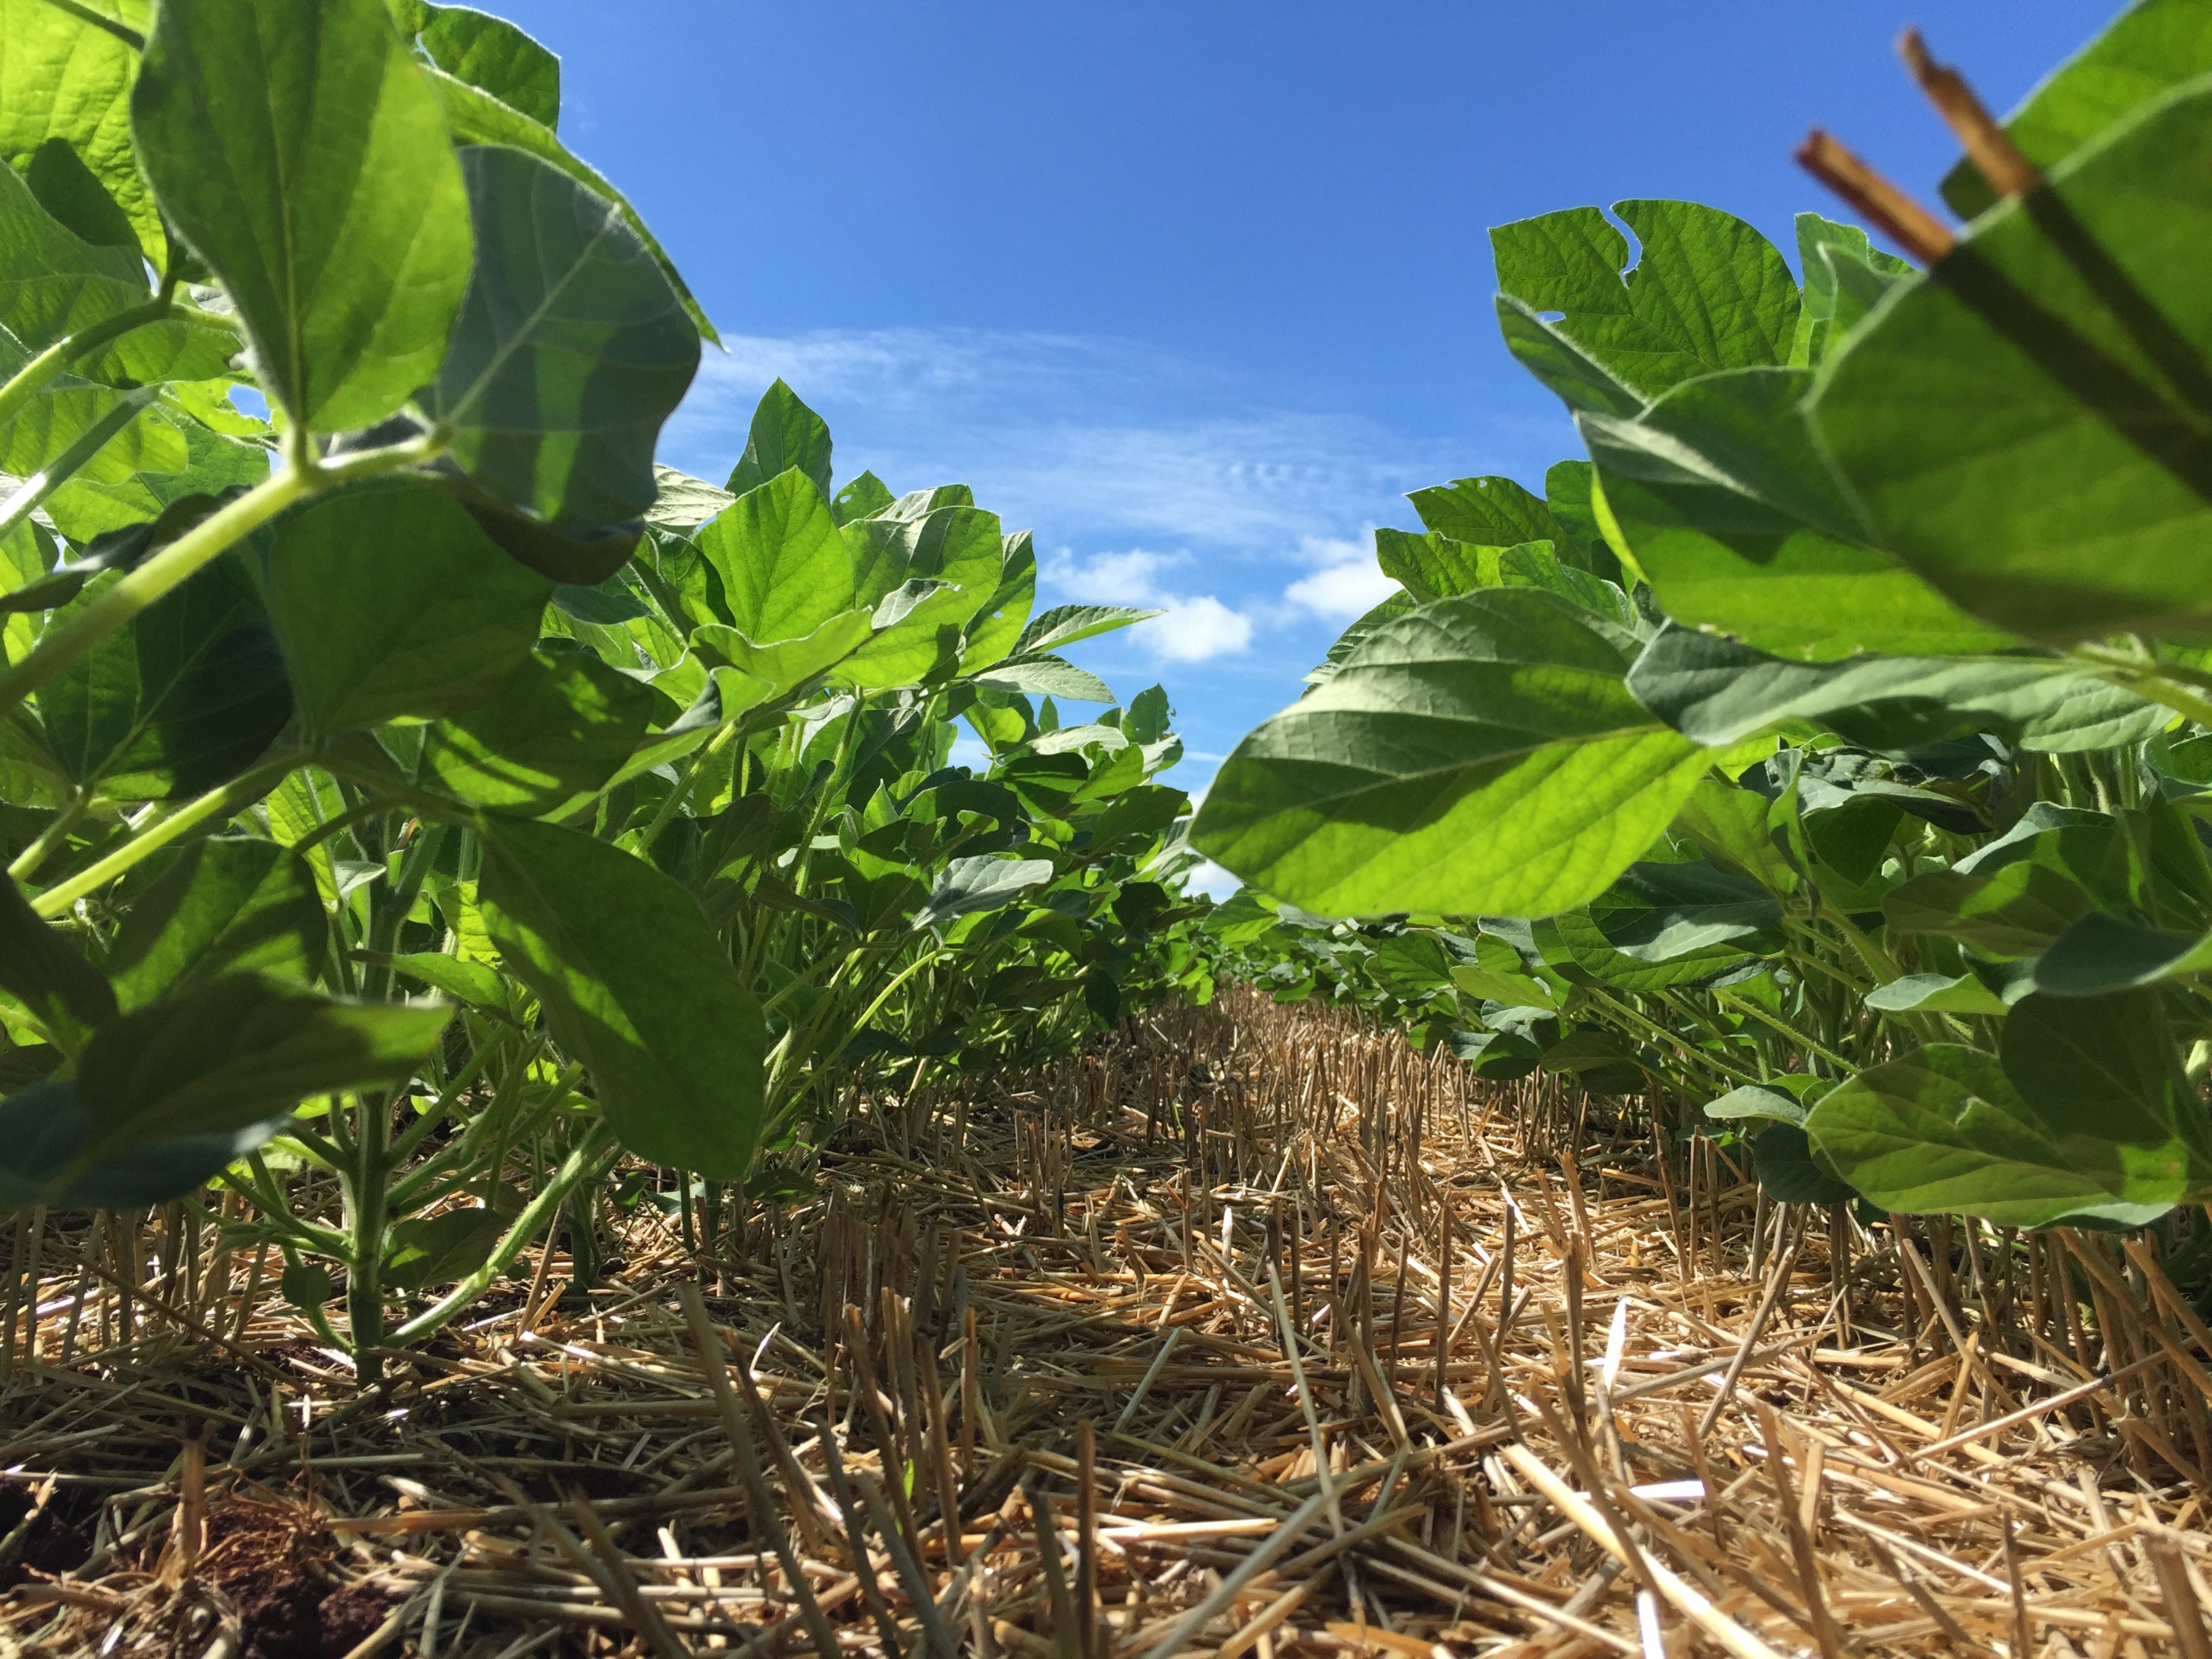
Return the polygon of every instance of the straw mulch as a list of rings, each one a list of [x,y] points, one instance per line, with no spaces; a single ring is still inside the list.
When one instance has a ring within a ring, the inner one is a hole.
[[[826,1144],[806,1201],[756,1212],[695,1264],[659,1211],[640,1206],[602,1284],[563,1294],[565,1251],[362,1395],[251,1261],[161,1214],[96,1232],[82,1216],[16,1219],[0,1404],[0,1653],[516,1659],[527,1653],[966,1653],[1085,1659],[1340,1654],[2035,1653],[2203,1655],[2210,1337],[2159,1264],[2185,1240],[2018,1236],[1961,1224],[1865,1229],[1843,1212],[1765,1205],[1723,1147],[1654,1134],[1646,1105],[1476,1082],[1338,1012],[1283,1007],[1241,990],[1208,1010],[1158,1010],[1083,1059],[959,1098],[869,1101]]]

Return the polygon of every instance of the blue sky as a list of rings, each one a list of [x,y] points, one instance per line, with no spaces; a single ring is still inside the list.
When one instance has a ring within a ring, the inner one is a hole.
[[[1553,209],[1645,196],[1694,198],[1741,214],[1790,252],[1795,211],[1836,209],[1789,159],[1808,125],[1825,125],[1929,203],[1954,149],[1895,61],[1893,40],[1911,21],[2002,109],[2095,31],[2112,8],[2065,0],[1672,0],[1672,3],[1316,5],[1302,0],[759,4],[749,0],[489,0],[563,56],[565,137],[631,194],[725,336],[664,441],[663,459],[719,482],[739,453],[752,400],[779,374],[831,422],[840,479],[870,466],[896,489],[963,481],[1012,527],[1035,530],[1048,604],[1076,599],[1164,605],[1169,616],[1079,653],[1125,696],[1162,680],[1191,752],[1175,781],[1197,789],[1243,732],[1287,702],[1343,623],[1388,590],[1372,567],[1371,528],[1415,523],[1404,491],[1460,476],[1504,472],[1534,486],[1574,442],[1557,404],[1504,352],[1492,322],[1487,227]]]

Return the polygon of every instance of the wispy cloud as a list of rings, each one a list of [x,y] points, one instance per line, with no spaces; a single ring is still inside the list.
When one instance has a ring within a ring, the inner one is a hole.
[[[1309,537],[1301,544],[1301,556],[1313,568],[1310,574],[1290,583],[1283,597],[1291,607],[1340,626],[1365,613],[1396,590],[1397,583],[1380,571],[1372,550],[1371,538],[1359,540]]]
[[[1041,564],[1041,580],[1051,598],[1073,602],[1157,608],[1165,613],[1137,624],[1131,637],[1159,662],[1196,663],[1248,650],[1254,633],[1254,617],[1227,605],[1216,593],[1190,593],[1175,572],[1190,562],[1188,556],[1135,549],[1080,558],[1066,549],[1048,556]]]
[[[972,484],[981,501],[1049,542],[1174,541],[1276,555],[1312,536],[1340,536],[1402,510],[1401,494],[1450,471],[1450,457],[1358,416],[1255,407],[1251,388],[1212,369],[1127,342],[1043,334],[901,329],[727,338],[727,355],[711,354],[667,434],[670,459],[714,477],[742,450],[746,423],[759,392],[780,375],[831,422],[842,476],[871,467],[896,490],[953,480]]]

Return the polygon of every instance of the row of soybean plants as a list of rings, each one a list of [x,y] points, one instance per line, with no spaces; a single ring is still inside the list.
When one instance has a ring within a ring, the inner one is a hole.
[[[1861,230],[1808,214],[1797,221],[1799,270],[1750,225],[1705,205],[1653,199],[1553,213],[1493,232],[1505,343],[1569,407],[1587,453],[1550,470],[1541,498],[1504,478],[1469,478],[1413,495],[1423,530],[1377,533],[1379,562],[1402,589],[1346,632],[1301,701],[1253,732],[1223,768],[1194,825],[1194,843],[1252,884],[1210,924],[1237,970],[1284,994],[1357,997],[1498,1078],[1547,1068],[1601,1093],[1656,1093],[1673,1114],[1751,1141],[1761,1181],[1781,1198],[1978,1216],[2002,1224],[2139,1225],[2212,1197],[2212,4],[2143,0],[2050,78],[2004,126],[1962,121],[1970,155],[1943,185],[1962,231],[1861,191],[1904,236],[1925,226],[1917,265],[1880,252]]]
[[[869,473],[836,487],[827,427],[779,382],[725,489],[654,465],[659,429],[690,385],[710,325],[633,209],[558,137],[558,63],[519,29],[476,11],[393,0],[0,0],[0,1204],[113,1207],[222,1200],[228,1242],[281,1249],[287,1294],[362,1368],[450,1321],[563,1215],[584,1267],[606,1172],[622,1153],[681,1173],[685,1225],[732,1182],[771,1186],[851,1091],[1054,1053],[1158,996],[1211,991],[1180,888],[1182,793],[1152,781],[1181,753],[1158,687],[1124,705],[1059,651],[1146,614],[1103,607],[1035,611],[1034,551],[957,485],[897,496]],[[1087,723],[1062,722],[1060,702],[1110,705]],[[962,731],[980,763],[950,763]]]

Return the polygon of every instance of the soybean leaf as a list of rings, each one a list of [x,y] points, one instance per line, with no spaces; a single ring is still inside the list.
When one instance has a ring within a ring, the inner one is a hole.
[[[1865,1006],[1886,1012],[1937,1012],[2000,1017],[2008,1012],[2008,1003],[1972,975],[1948,976],[1937,974],[1906,975],[1866,994]]]
[[[1502,588],[1446,600],[1378,627],[1330,679],[1245,738],[1221,769],[1192,830],[1192,845],[1250,883],[1310,910],[1352,914],[1412,911],[1544,916],[1575,907],[1602,892],[1673,818],[1705,763],[1694,744],[1654,722],[1624,684],[1626,635],[1541,590]]]
[[[619,628],[626,623],[653,615],[651,609],[616,577],[592,586],[564,584],[556,588],[551,600],[556,608],[572,619],[600,627]]]
[[[1632,271],[1626,240],[1595,207],[1570,210],[1498,228],[1491,232],[1499,285],[1521,324],[1583,359],[1599,385],[1567,380],[1509,330],[1508,346],[1573,406],[1626,413],[1683,380],[1723,370],[1786,362],[1800,310],[1797,288],[1779,253],[1751,225],[1717,210],[1683,201],[1624,201],[1613,210],[1637,235],[1641,251]],[[1539,319],[1546,311],[1565,313],[1556,323]]]
[[[156,519],[94,537],[81,556],[55,565],[0,598],[0,611],[40,611],[65,604],[76,596],[89,580],[106,571],[131,568],[148,554],[200,523],[221,504],[215,497],[195,494],[172,503]]]
[[[1897,1210],[1960,1209],[2010,1224],[2035,1225],[2080,1214],[2136,1224],[2212,1187],[2212,1141],[2203,1106],[2179,1068],[2156,992],[2141,991],[2092,1000],[2031,996],[2016,1006],[2005,1024],[1999,1058],[1942,1043],[1861,1074],[1823,1099],[1808,1122],[1814,1138],[1844,1175],[1875,1202]]]
[[[122,246],[94,244],[57,220],[14,169],[0,166],[0,325],[33,352],[149,300],[141,254],[135,240]],[[71,367],[91,378],[137,383],[210,378],[225,374],[238,341],[225,331],[174,319],[136,326],[103,350],[77,359]]]
[[[1570,538],[1545,501],[1510,479],[1500,476],[1457,479],[1448,484],[1413,491],[1407,497],[1428,531],[1461,543],[1480,546],[1499,547],[1542,541],[1567,545]]]
[[[89,1036],[92,1030],[116,1016],[117,999],[106,977],[87,962],[73,940],[34,914],[13,878],[0,878],[0,989],[26,1007],[65,1049],[75,1051]]]
[[[1698,780],[1685,801],[1673,827],[1694,842],[1712,860],[1747,874],[1771,892],[1786,896],[1796,890],[1801,877],[1787,854],[1776,844],[1774,803],[1755,790],[1732,786],[1709,777]]]
[[[131,126],[139,160],[167,218],[222,282],[236,307],[265,390],[295,423],[322,432],[369,426],[395,411],[435,373],[468,280],[471,247],[466,196],[437,99],[399,39],[381,0],[161,0],[131,94]]]
[[[2094,831],[2067,830],[2040,837],[2033,854],[1984,871],[1957,867],[1926,871],[1893,890],[1882,901],[1888,927],[1899,933],[1936,933],[1954,938],[1990,955],[2014,957],[2039,955],[2076,922],[2098,907],[2100,891],[2112,902],[2124,895],[2112,866],[2113,839]]]
[[[974,679],[976,685],[991,690],[1018,692],[1079,702],[1113,702],[1113,694],[1105,683],[1087,671],[1053,655],[1026,655],[997,663]]]
[[[301,855],[272,841],[221,835],[193,842],[156,879],[135,896],[111,947],[106,965],[121,1006],[128,1011],[226,971],[249,971],[295,982],[313,980],[328,949],[328,926],[313,872]]]
[[[489,1258],[509,1219],[489,1206],[466,1206],[428,1216],[410,1217],[395,1223],[390,1231],[383,1272],[384,1283],[397,1290],[415,1291],[465,1278]]]
[[[1813,720],[1870,748],[1902,749],[1983,731],[1997,731],[2027,750],[2063,752],[2144,740],[2172,719],[2169,712],[2106,681],[2094,670],[2057,657],[1854,657],[1833,663],[1786,662],[1725,638],[1669,624],[1645,648],[1628,677],[1631,689],[1656,716],[1701,744],[1721,748],[1792,720]]]
[[[795,689],[848,660],[871,637],[871,612],[857,608],[834,614],[803,637],[781,640],[765,646],[754,644],[740,630],[719,624],[707,624],[694,631],[693,643],[708,659],[765,683],[769,697]]]
[[[807,477],[823,497],[830,495],[832,441],[825,421],[801,401],[784,380],[778,378],[759,400],[750,422],[747,445],[725,486],[732,495],[743,495],[788,470],[797,470]]]
[[[2212,619],[2212,582],[2196,553],[2212,528],[2212,440],[2204,435],[2200,361],[2207,337],[2200,293],[2191,270],[2203,206],[2203,179],[2191,159],[2212,143],[2212,90],[2200,86],[2154,100],[2056,165],[2045,188],[1991,210],[1927,276],[1901,288],[1825,365],[1810,407],[1819,440],[1863,505],[1882,544],[1970,613],[2025,635],[2061,641],[2123,633],[2203,634]]]
[[[218,496],[233,487],[251,488],[270,476],[270,452],[256,444],[239,441],[189,419],[182,420],[156,410],[146,418],[164,418],[181,431],[185,449],[183,469],[166,473],[142,470],[112,483],[99,477],[100,467],[72,477],[50,497],[45,506],[57,529],[71,540],[81,544],[103,533],[127,529],[161,514],[167,507],[193,495]]]
[[[600,1109],[624,1146],[641,1158],[719,1180],[744,1174],[760,1126],[765,1036],[762,1012],[692,896],[671,878],[616,846],[574,831],[523,820],[501,820],[484,828],[485,870],[478,896],[484,920],[507,968],[538,994],[557,1042],[591,1071]]]
[[[817,487],[801,472],[787,471],[742,495],[699,531],[694,542],[719,580],[727,621],[749,639],[762,645],[805,636],[834,616],[854,608],[859,599],[853,556]]]
[[[1808,1119],[1808,1132],[1825,1156],[1858,1191],[1883,1209],[1917,1213],[1962,1210],[2004,1224],[2032,1227],[2083,1216],[2141,1225],[2170,1207],[2170,1201],[2149,1193],[2110,1193],[2093,1174],[2075,1166],[2051,1133],[2025,1101],[1996,1057],[1961,1045],[1937,1043],[1857,1074],[1821,1099]]]
[[[1053,879],[1054,867],[1049,860],[1008,860],[987,855],[953,859],[947,866],[910,924],[917,931],[943,925],[962,916],[1003,908],[1030,890]]]
[[[658,700],[649,687],[586,653],[533,652],[515,672],[506,688],[490,702],[419,728],[398,728],[386,735],[387,748],[413,749],[412,780],[425,788],[493,811],[539,816],[605,787],[642,743]]]
[[[196,795],[245,768],[266,750],[292,716],[293,704],[282,660],[264,615],[245,580],[228,564],[200,571],[64,668],[38,696],[48,745],[75,782],[111,799],[145,800]],[[90,605],[121,577],[112,574],[100,577],[57,617],[64,621]]]
[[[308,733],[313,737],[362,729],[397,718],[455,714],[498,696],[517,672],[538,636],[539,620],[555,585],[507,558],[460,503],[435,489],[383,487],[353,492],[313,504],[283,520],[262,555],[259,571],[268,610]]]
[[[1108,605],[1066,605],[1049,609],[1026,623],[1008,654],[1019,656],[1049,652],[1164,614],[1161,610]]]
[[[1759,1120],[1802,1127],[1810,1109],[1796,1095],[1775,1088],[1748,1085],[1739,1087],[1704,1106],[1703,1114],[1707,1119],[1720,1121]]]
[[[475,264],[448,349],[422,400],[426,413],[454,429],[449,455],[472,479],[516,508],[557,526],[595,526],[635,519],[653,506],[658,493],[652,454],[661,425],[687,390],[699,362],[699,337],[664,276],[612,204],[538,157],[500,146],[471,146],[459,155],[475,234]]]
[[[1776,1122],[1759,1133],[1751,1143],[1759,1183],[1771,1200],[1784,1203],[1846,1203],[1859,1195],[1854,1187],[1827,1174],[1815,1161],[1808,1132],[1796,1123]]]
[[[315,1094],[403,1083],[430,1052],[451,1018],[451,1008],[436,1005],[368,1004],[325,997],[246,974],[230,974],[203,982],[121,1016],[103,1026],[87,1048],[78,1069],[77,1092],[90,1128],[78,1160],[104,1158],[157,1136],[218,1133],[253,1126]]]
[[[651,253],[703,337],[720,344],[719,337],[665,252],[628,200],[602,175],[569,152],[549,127],[483,90],[435,67],[425,66],[422,72],[439,98],[455,143],[503,145],[523,150],[549,163],[611,203]]]
[[[1662,963],[1723,944],[1741,944],[1778,928],[1783,908],[1762,886],[1699,861],[1683,863],[1642,862],[1632,865],[1607,891],[1591,902],[1588,915],[1612,948],[1640,961]]]
[[[425,6],[427,15],[419,30],[420,43],[439,68],[549,129],[556,128],[560,105],[560,59],[512,22],[464,6]]]
[[[1780,655],[1828,659],[1862,650],[1924,653],[1996,649],[2017,641],[1972,619],[1888,553],[1875,546],[1816,449],[1801,404],[1814,380],[1804,368],[1759,367],[1711,375],[1671,388],[1632,421],[1594,412],[1579,416],[1614,526],[1668,613],[1681,623],[1717,627]]]
[[[643,513],[647,522],[653,526],[688,534],[729,506],[735,498],[729,493],[669,466],[655,464],[653,470],[656,489],[654,503]]]
[[[1334,677],[1376,631],[1392,620],[1415,608],[1419,602],[1409,591],[1394,593],[1351,623],[1328,650],[1323,661],[1303,677],[1308,684],[1319,685]]]
[[[893,506],[896,499],[889,489],[872,471],[865,471],[838,490],[830,501],[831,512],[841,526],[865,518],[875,516]]]
[[[395,970],[471,1006],[503,1011],[507,1006],[507,989],[497,971],[485,963],[460,957],[431,952],[401,953],[390,958],[390,964]]]
[[[129,95],[139,55],[125,35],[102,27],[95,18],[40,0],[0,0],[0,159],[18,172],[27,173],[58,144],[103,187],[130,225],[143,255],[158,266],[164,264],[168,249],[159,215],[133,153],[129,118]]]
[[[2010,138],[2033,164],[2047,169],[2131,112],[2172,88],[2212,70],[2212,21],[2194,0],[2138,0],[2123,10],[2095,40],[2042,82],[2003,125]],[[1996,203],[1996,195],[1970,160],[1963,158],[1942,182],[1945,200],[1962,218],[1978,216]]]
[[[189,1193],[281,1132],[291,1115],[287,1112],[232,1129],[174,1135],[155,1133],[101,1156],[85,1157],[94,1130],[80,1099],[78,1080],[70,1078],[37,1085],[0,1102],[0,1203],[20,1205],[45,1202],[73,1207],[127,1209],[161,1203]]]
[[[1800,213],[1795,217],[1801,266],[1804,280],[1801,311],[1790,362],[1800,367],[1819,367],[1830,345],[1875,305],[1894,283],[1917,274],[1910,264],[1875,247],[1863,228],[1834,222],[1812,213]]]
[[[2086,914],[2059,934],[2035,963],[2033,982],[2037,989],[2062,996],[2094,996],[2199,975],[2212,968],[2212,939],[2180,937],[2095,911]]]
[[[971,674],[1010,655],[1027,628],[1036,597],[1036,569],[1031,532],[1024,531],[1005,536],[999,583],[968,624],[960,663],[961,671]]]

